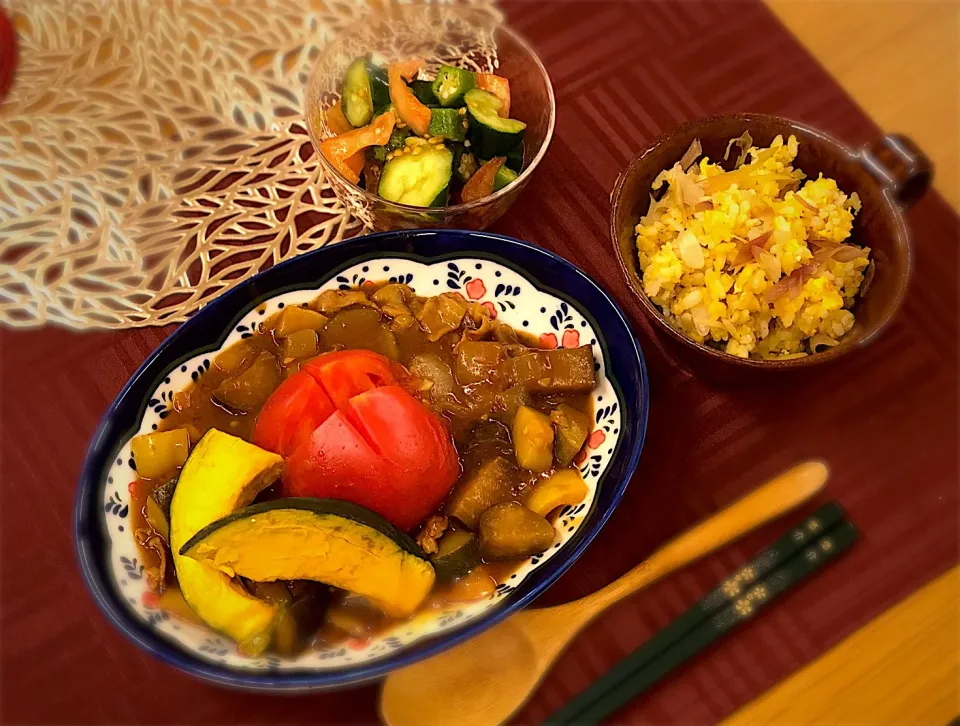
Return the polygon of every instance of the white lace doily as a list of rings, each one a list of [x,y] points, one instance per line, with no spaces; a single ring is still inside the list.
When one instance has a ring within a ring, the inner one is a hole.
[[[77,328],[115,328],[180,322],[207,299],[277,261],[359,232],[360,224],[346,214],[320,173],[302,122],[303,88],[325,41],[370,10],[365,0],[171,0],[14,0],[5,6],[19,34],[20,56],[14,87],[0,107],[0,323],[30,327],[50,322]]]

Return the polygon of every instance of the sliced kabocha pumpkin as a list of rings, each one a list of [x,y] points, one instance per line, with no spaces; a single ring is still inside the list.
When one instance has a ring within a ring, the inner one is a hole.
[[[180,475],[170,506],[170,542],[177,578],[184,598],[196,614],[210,626],[237,641],[243,653],[254,655],[263,651],[269,643],[278,614],[276,606],[253,597],[221,571],[207,564],[179,554],[183,545],[202,529],[250,503],[256,495],[279,477],[282,457],[212,428],[199,442],[187,460]]]
[[[239,575],[258,582],[285,580],[314,580],[363,595],[390,617],[407,617],[417,609],[432,587],[435,577],[434,568],[414,541],[377,514],[363,507],[339,500],[294,497],[256,504],[234,513],[205,527],[179,548],[179,553],[205,566],[215,567],[225,575]]]

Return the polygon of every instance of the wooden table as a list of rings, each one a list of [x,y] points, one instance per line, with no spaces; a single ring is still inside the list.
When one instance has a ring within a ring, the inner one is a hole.
[[[936,164],[935,188],[960,212],[960,165],[958,93],[960,86],[960,3],[933,1],[908,2],[875,0],[870,3],[775,0],[767,4],[876,122],[889,131],[903,131],[917,141]],[[833,722],[944,724],[960,713],[960,645],[955,637],[960,630],[960,568],[955,567],[888,611],[814,662],[729,718],[727,724],[798,723]]]
[[[606,237],[607,193],[628,158],[663,130],[692,115],[740,110],[777,112],[819,124],[854,145],[873,139],[878,131],[761,6],[730,2],[564,3],[505,0],[511,21],[535,43],[557,85],[559,121],[554,144],[522,200],[494,229],[555,249],[585,269],[616,296],[634,321],[652,371],[652,412],[645,457],[627,496],[593,546],[543,598],[544,604],[586,594],[626,570],[667,538],[800,457],[819,453],[836,465],[829,496],[838,498],[865,533],[855,550],[766,614],[617,715],[620,722],[702,723],[733,715],[744,722],[945,721],[956,713],[956,568],[956,362],[956,216],[934,195],[910,213],[923,285],[914,286],[902,319],[854,364],[820,376],[818,387],[730,391],[714,388],[681,372],[663,355],[613,265]],[[375,719],[374,688],[289,699],[226,692],[192,680],[142,653],[113,630],[85,595],[72,557],[72,495],[83,452],[98,418],[129,375],[170,330],[166,329],[81,334],[49,329],[25,334],[0,330],[3,366],[0,370],[0,502],[2,689],[0,720],[6,723],[184,723],[369,722]],[[941,192],[956,205],[956,4],[949,2],[905,6],[872,3],[776,5],[777,11],[884,129],[911,132],[939,164]],[[617,606],[576,641],[518,720],[538,722],[781,532],[776,525]],[[811,421],[807,396],[826,391],[843,391],[846,420]],[[740,66],[730,64],[730,48],[749,49]],[[955,64],[934,72],[936,58],[951,59]],[[878,86],[870,68],[885,68]]]

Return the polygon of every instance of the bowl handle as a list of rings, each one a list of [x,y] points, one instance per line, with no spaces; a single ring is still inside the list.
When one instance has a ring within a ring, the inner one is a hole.
[[[883,186],[891,190],[902,208],[909,208],[924,194],[932,181],[933,173],[933,163],[911,138],[898,134],[889,134],[876,141],[869,147],[862,149],[859,155],[860,162]]]

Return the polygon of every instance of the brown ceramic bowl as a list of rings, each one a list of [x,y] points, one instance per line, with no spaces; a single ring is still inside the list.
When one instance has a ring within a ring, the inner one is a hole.
[[[838,359],[874,341],[896,312],[907,288],[911,264],[911,248],[902,212],[925,192],[933,175],[931,163],[912,141],[900,136],[886,136],[868,148],[854,151],[824,133],[786,119],[756,113],[702,118],[683,125],[657,139],[649,148],[635,157],[617,181],[611,199],[610,231],[617,257],[628,284],[656,329],[661,333],[679,359],[698,371],[719,378],[742,378],[744,374],[805,369]],[[785,360],[746,360],[691,340],[670,326],[643,290],[635,241],[635,226],[648,209],[651,185],[658,174],[678,161],[694,139],[700,139],[705,154],[715,160],[722,158],[729,139],[738,137],[748,130],[757,146],[768,146],[776,135],[796,135],[800,149],[794,165],[814,179],[820,172],[836,181],[845,193],[857,192],[864,206],[855,219],[851,241],[871,248],[876,271],[853,310],[856,321],[852,330],[835,347],[808,357]]]

